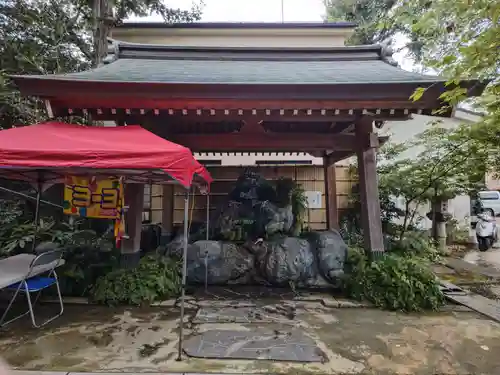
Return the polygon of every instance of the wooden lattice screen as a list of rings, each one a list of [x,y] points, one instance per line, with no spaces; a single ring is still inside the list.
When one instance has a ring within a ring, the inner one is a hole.
[[[267,179],[274,180],[280,177],[289,177],[301,184],[305,190],[322,192],[323,198],[322,208],[309,210],[309,214],[306,218],[306,224],[314,229],[326,229],[326,216],[324,186],[324,174],[322,166],[312,165],[288,166],[261,166],[250,167]],[[210,204],[210,210],[214,210],[226,201],[228,194],[232,189],[238,177],[246,167],[222,166],[207,167],[214,179],[211,189]],[[341,210],[346,207],[348,195],[351,188],[352,182],[346,166],[336,166],[337,208]],[[206,197],[196,192],[192,192],[190,198],[190,210],[189,214],[193,221],[204,221],[206,216]],[[163,188],[158,185],[153,185],[151,191],[151,204],[149,209],[151,213],[151,221],[158,223],[162,221],[162,208]],[[182,224],[183,219],[183,210],[184,204],[182,187],[175,187],[174,192],[174,212],[173,217],[174,225]]]

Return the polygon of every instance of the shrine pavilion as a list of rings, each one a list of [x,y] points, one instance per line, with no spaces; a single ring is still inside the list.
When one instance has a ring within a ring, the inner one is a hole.
[[[374,129],[383,125],[384,121],[407,120],[414,114],[432,114],[444,105],[439,96],[447,89],[443,78],[405,71],[397,67],[390,48],[384,45],[344,46],[333,42],[335,33],[352,28],[353,24],[198,24],[162,25],[154,24],[126,24],[118,28],[109,44],[109,53],[103,65],[93,70],[69,74],[18,76],[12,77],[23,95],[36,96],[44,100],[49,116],[56,117],[90,115],[93,120],[115,121],[117,125],[138,124],[164,138],[188,147],[194,152],[306,152],[323,159],[325,174],[325,195],[328,228],[337,228],[334,163],[355,155],[358,163],[365,248],[376,253],[384,251],[376,167],[376,152],[381,142]],[[331,45],[302,42],[298,45],[250,44],[242,36],[239,43],[213,43],[209,45],[181,44],[186,33],[221,35],[246,31],[262,38],[262,29],[271,29],[281,33],[287,31],[302,41],[310,33],[322,34],[323,41],[332,40]],[[143,30],[143,34],[168,33],[174,37],[170,43],[144,43],[117,41],[118,34],[124,35],[132,30]],[[480,95],[485,85],[476,81],[461,82],[470,97]],[[427,89],[418,102],[409,98],[419,87]],[[440,116],[451,116],[451,109]]]

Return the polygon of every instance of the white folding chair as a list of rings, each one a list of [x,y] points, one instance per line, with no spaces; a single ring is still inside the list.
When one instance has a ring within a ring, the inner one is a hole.
[[[62,258],[63,250],[51,250],[38,255],[31,261],[28,273],[24,277],[22,281],[13,284],[7,287],[6,290],[14,291],[14,294],[0,321],[0,327],[4,326],[30,313],[33,326],[39,328],[47,324],[63,314],[64,308],[56,270]],[[34,307],[40,296],[42,291],[52,286],[56,286],[60,305],[60,310],[58,314],[49,318],[40,324],[37,324],[34,312]],[[5,319],[16,298],[19,293],[25,293],[28,304],[28,311],[25,312],[7,321]],[[40,267],[46,266],[50,265],[49,269],[41,273],[39,271]],[[31,295],[37,293],[36,298],[32,302]]]

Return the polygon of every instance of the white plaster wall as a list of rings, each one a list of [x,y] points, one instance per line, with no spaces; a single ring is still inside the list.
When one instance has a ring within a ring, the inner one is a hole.
[[[474,122],[479,120],[480,116],[457,110],[454,117],[450,118],[441,118],[419,115],[413,115],[413,119],[406,121],[388,121],[379,132],[380,135],[390,135],[390,142],[397,143],[401,143],[409,141],[429,127],[435,120],[441,120],[439,126],[450,129],[454,128],[465,122]],[[462,195],[450,200],[448,206],[448,210],[458,222],[461,227],[468,227],[470,224],[470,197],[466,195]],[[405,152],[401,157],[408,158],[414,158],[423,150],[417,147],[413,147]],[[421,205],[417,211],[420,216],[425,216],[430,209],[429,205]],[[423,228],[431,229],[431,221],[425,218],[421,223]]]
[[[486,186],[489,190],[500,190],[500,179],[496,176],[497,175],[492,173],[487,175],[485,180]]]
[[[240,47],[333,47],[344,46],[345,39],[353,32],[349,29],[235,29],[118,29],[113,30],[111,37],[117,40],[135,43],[158,44],[173,46]]]
[[[405,121],[388,121],[378,133],[382,136],[390,136],[390,142],[398,144],[413,140],[416,136],[424,131],[431,126],[433,122],[440,120],[439,126],[449,129],[457,127],[462,122],[458,119],[454,118],[439,118],[430,116],[418,115],[412,115],[412,119]],[[403,158],[413,158],[423,151],[420,147],[414,147],[404,152],[401,156]]]
[[[221,165],[228,166],[246,166],[255,165],[257,160],[276,161],[294,161],[308,163],[306,162],[311,161],[313,165],[323,165],[323,159],[314,157],[306,153],[228,153],[230,154],[224,153],[193,153],[197,160],[221,160]]]

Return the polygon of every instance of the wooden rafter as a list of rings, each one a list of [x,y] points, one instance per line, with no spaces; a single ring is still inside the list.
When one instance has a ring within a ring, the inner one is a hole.
[[[246,134],[237,133],[225,134],[181,135],[172,135],[171,140],[189,148],[194,152],[228,152],[235,151],[244,152],[265,151],[288,152],[286,151],[294,152],[301,151],[306,152],[318,150],[337,150],[354,152],[357,143],[355,135],[305,134],[294,134],[286,133],[284,134],[251,132]]]
[[[426,101],[420,101],[414,102],[408,99],[404,100],[377,99],[373,100],[352,100],[348,99],[334,100],[285,100],[267,99],[255,100],[233,99],[186,99],[143,97],[129,97],[130,93],[113,96],[101,96],[94,93],[88,97],[79,96],[71,97],[69,93],[66,97],[61,94],[51,100],[52,106],[58,108],[72,108],[76,109],[87,108],[119,108],[123,109],[129,108],[138,114],[141,108],[149,111],[155,109],[162,110],[162,114],[175,115],[183,115],[183,110],[188,115],[227,115],[240,115],[239,111],[243,110],[244,114],[273,116],[280,115],[280,110],[286,110],[286,116],[315,116],[322,115],[322,110],[327,115],[352,115],[349,110],[366,111],[365,115],[373,114],[377,116],[377,110],[389,110],[389,115],[395,115],[390,110],[409,110],[407,114],[422,109],[436,108],[439,103]],[[346,110],[348,112],[335,112]]]

